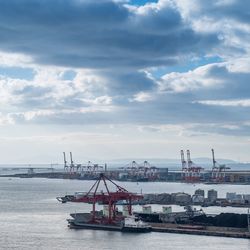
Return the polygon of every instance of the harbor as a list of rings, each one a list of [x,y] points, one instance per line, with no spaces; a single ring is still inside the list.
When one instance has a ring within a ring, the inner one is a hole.
[[[191,154],[190,150],[186,150],[186,157],[184,151],[185,150],[180,150],[180,162],[173,164],[175,167],[171,166],[171,164],[163,163],[160,168],[146,160],[138,164],[135,160],[127,163],[123,163],[121,166],[113,165],[110,167],[108,163],[100,164],[89,161],[85,164],[74,162],[72,152],[69,152],[69,160],[67,159],[65,151],[63,153],[63,164],[50,164],[42,168],[38,166],[32,168],[31,164],[17,168],[2,168],[6,171],[4,174],[0,172],[0,177],[40,178],[76,179],[79,180],[96,180],[102,173],[109,178],[117,181],[132,182],[174,182],[189,183],[193,184],[197,183],[212,184],[241,184],[250,185],[250,175],[249,164],[247,164],[245,169],[239,169],[237,163],[235,167],[231,167],[225,164],[218,163],[215,157],[215,153],[214,149],[211,149],[211,155],[210,164],[206,164],[206,167],[201,164],[196,164],[191,158]],[[18,173],[10,173],[13,171],[22,171]]]
[[[110,167],[106,164],[102,165],[94,164],[89,161],[87,165],[74,163],[72,154],[70,151],[70,163],[67,162],[65,153],[63,153],[64,164],[62,168],[52,166],[43,168],[30,166],[18,168],[5,168],[1,177],[12,180],[12,178],[29,179],[65,180],[70,182],[89,183],[91,188],[79,192],[73,192],[56,198],[62,203],[84,203],[91,204],[92,208],[90,212],[80,212],[70,213],[71,218],[67,218],[67,222],[70,229],[97,230],[140,233],[144,232],[182,234],[249,239],[249,219],[250,195],[242,192],[236,193],[233,185],[229,185],[232,192],[225,192],[223,196],[219,196],[216,187],[234,183],[235,187],[249,184],[247,179],[237,178],[228,178],[229,175],[235,174],[239,175],[243,173],[224,166],[218,168],[213,149],[212,152],[212,170],[197,167],[191,159],[189,150],[187,150],[187,162],[184,158],[184,151],[181,150],[180,170],[153,166],[147,160],[138,165],[135,160],[119,168]],[[178,192],[147,192],[138,186],[154,183],[173,185],[187,185],[193,189],[193,193],[176,190]],[[235,212],[222,212],[225,207],[245,209],[243,213]],[[136,186],[139,191],[130,193],[123,185],[128,186],[129,182]],[[218,208],[217,214],[210,214],[205,212],[206,208]],[[153,211],[155,205],[162,206],[162,211]],[[183,211],[176,211],[171,208],[175,206],[183,207]],[[108,188],[107,181],[115,187],[115,191]],[[203,189],[194,187],[203,185]],[[142,210],[137,210],[139,205]],[[6,174],[9,170],[12,174]],[[249,173],[244,170],[244,174]]]
[[[0,250],[222,250],[250,250],[250,245],[250,21],[250,1],[222,0],[54,0],[0,0],[0,183]]]
[[[185,248],[190,249],[195,246],[198,249],[210,249],[215,245],[221,246],[220,249],[225,250],[234,250],[236,245],[241,249],[249,249],[249,239],[226,237],[207,236],[196,234],[171,233],[153,232],[145,234],[138,234],[124,233],[119,231],[97,230],[72,230],[67,227],[68,222],[65,220],[70,218],[70,213],[89,213],[92,208],[92,204],[71,202],[61,204],[55,199],[58,195],[73,194],[77,191],[87,191],[95,182],[90,180],[84,181],[62,179],[32,178],[1,178],[0,187],[1,197],[0,195],[1,206],[0,210],[2,217],[0,228],[2,233],[0,239],[2,242],[7,241],[10,247],[14,248],[16,244],[26,249],[30,249],[39,248],[41,244],[49,249],[71,249],[79,247],[83,243],[86,248],[102,248],[104,244],[111,249],[117,249],[122,245],[124,250],[128,247],[137,249],[144,248],[153,248],[157,242],[159,249]],[[146,193],[152,192],[157,194],[162,190],[166,190],[173,193],[183,189],[187,192],[193,193],[195,189],[199,188],[204,189],[205,185],[199,184],[195,186],[189,184],[160,182],[143,182],[138,184],[133,182],[117,182],[128,190],[140,193],[141,188]],[[208,214],[231,213],[247,214],[247,208],[225,207],[213,207],[203,207],[204,212]],[[243,193],[245,189],[245,185],[238,185],[232,187],[228,186],[228,192],[236,191],[238,193]],[[220,196],[227,195],[223,185],[215,185]],[[151,204],[152,212],[162,212],[162,206]],[[176,205],[172,205],[172,211],[182,212],[184,208]],[[142,206],[138,205],[133,205],[133,211],[138,212],[142,211]],[[103,205],[96,205],[98,211],[103,209]],[[154,227],[159,227],[159,224],[150,224]],[[122,210],[122,206],[118,204],[120,212]],[[27,244],[32,241],[32,245]]]
[[[124,231],[125,229],[129,232],[151,232],[182,233],[204,235],[244,238],[250,238],[250,218],[249,209],[247,215],[243,215],[244,219],[241,225],[237,222],[241,215],[233,214],[221,214],[220,225],[212,225],[210,219],[210,223],[205,223],[204,218],[205,214],[202,209],[198,210],[194,209],[190,206],[185,207],[186,212],[181,212],[173,213],[171,207],[163,207],[163,213],[152,213],[150,206],[143,206],[143,212],[137,212],[133,213],[132,208],[132,202],[144,199],[142,194],[131,193],[124,188],[118,185],[102,173],[88,191],[75,193],[75,195],[68,195],[61,197],[57,197],[57,200],[62,203],[70,202],[81,203],[88,203],[92,205],[92,209],[90,213],[77,213],[71,214],[72,219],[67,220],[70,228],[79,229],[109,230],[114,231]],[[103,210],[96,211],[96,203],[103,204]],[[122,212],[118,210],[118,204],[121,205],[120,201],[123,201],[123,210]],[[230,227],[226,225],[228,221],[230,215],[230,221],[236,223]],[[110,191],[110,187],[108,187],[108,182],[112,184],[116,191]],[[102,183],[104,190],[98,191],[101,185]],[[127,226],[126,223],[127,220],[131,222]],[[203,221],[200,221],[199,217],[203,217]],[[236,225],[240,225],[241,227],[237,229]]]
[[[170,233],[185,234],[198,235],[209,236],[226,237],[237,238],[241,238],[250,239],[250,234],[248,231],[244,231],[238,230],[239,231],[233,230],[231,231],[227,228],[222,229],[218,228],[206,227],[208,228],[196,228],[192,226],[182,226],[184,227],[178,226],[175,227],[171,224],[172,225],[166,224],[162,225],[152,225],[152,232]]]
[[[168,223],[148,223],[150,229],[146,229],[143,231],[132,231],[133,232],[158,232],[163,233],[186,234],[197,235],[212,236],[225,237],[250,239],[250,234],[247,229],[237,228],[222,227],[222,228],[210,226],[200,226],[196,225],[178,224],[179,225]],[[115,231],[132,232],[131,229],[126,231],[122,229],[123,228],[119,225],[95,224],[81,222],[79,221],[78,223],[74,222],[70,219],[68,219],[69,223],[70,223],[69,227],[72,229],[79,229],[98,230]],[[86,219],[90,214],[86,213],[87,214],[71,214],[75,221],[76,217],[81,217]]]

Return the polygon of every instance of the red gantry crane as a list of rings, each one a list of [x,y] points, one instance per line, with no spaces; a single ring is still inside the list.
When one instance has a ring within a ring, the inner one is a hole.
[[[92,216],[91,223],[101,223],[96,215],[96,203],[101,204],[108,205],[108,214],[107,223],[111,224],[116,221],[116,206],[118,201],[123,201],[125,200],[128,207],[128,211],[129,215],[132,215],[132,202],[139,200],[143,198],[143,196],[138,194],[132,193],[128,191],[124,188],[120,186],[107,177],[102,173],[101,173],[99,177],[87,193],[82,193],[79,195],[74,196],[74,197],[66,201],[79,202],[88,203],[92,204]],[[112,190],[108,187],[108,183],[111,183],[115,187],[116,191],[109,191]],[[101,182],[104,184],[105,190],[98,191],[100,187]],[[59,198],[58,197],[58,201],[65,202],[64,198],[67,196]],[[103,224],[103,218],[101,222]]]

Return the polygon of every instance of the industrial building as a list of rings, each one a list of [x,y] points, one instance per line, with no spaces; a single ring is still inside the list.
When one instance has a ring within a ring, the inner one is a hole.
[[[210,190],[208,190],[207,195],[208,201],[213,203],[214,202],[217,200],[218,196],[218,194],[216,190],[212,189]]]

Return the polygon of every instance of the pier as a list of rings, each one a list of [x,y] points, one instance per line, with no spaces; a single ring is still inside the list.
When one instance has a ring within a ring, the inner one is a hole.
[[[192,225],[181,225],[157,223],[150,223],[152,227],[152,232],[170,233],[185,234],[199,235],[210,236],[226,237],[239,238],[243,238],[250,239],[250,234],[247,230],[247,229],[238,228],[234,228],[222,227],[223,228],[217,227],[213,227],[209,226],[201,228],[198,228]]]

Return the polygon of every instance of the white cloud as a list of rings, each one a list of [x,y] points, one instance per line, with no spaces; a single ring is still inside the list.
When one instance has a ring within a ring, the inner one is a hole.
[[[151,93],[145,92],[140,92],[136,94],[128,101],[133,102],[145,102],[152,101],[153,99],[153,97]]]
[[[31,30],[23,35],[27,44],[25,54],[0,52],[0,66],[15,67],[28,67],[34,71],[34,78],[30,80],[20,79],[4,76],[0,76],[0,97],[1,111],[0,124],[29,123],[45,124],[53,121],[60,127],[65,121],[78,124],[108,122],[123,124],[141,124],[143,130],[164,132],[168,130],[182,136],[190,130],[190,134],[221,133],[230,129],[247,131],[248,127],[243,123],[250,118],[243,112],[234,112],[232,108],[245,108],[250,106],[249,91],[248,87],[250,62],[249,58],[250,44],[249,46],[250,25],[238,16],[234,16],[245,9],[238,9],[237,13],[230,13],[227,9],[238,1],[217,1],[161,0],[156,3],[149,3],[139,7],[135,6],[124,7],[121,1],[110,3],[106,1],[96,2],[94,14],[84,10],[92,7],[93,2],[80,1],[82,8],[77,9],[69,0],[70,13],[67,19],[61,18],[65,13],[53,3],[48,1],[55,10],[55,17],[59,17],[56,23],[54,18],[44,23],[46,9],[37,10],[43,18],[35,19],[37,23],[20,19],[19,12],[12,13],[12,8],[8,10],[14,15],[10,17],[3,15],[2,21],[14,28],[18,22],[25,21],[21,26],[26,28],[29,23]],[[168,67],[179,69],[178,62],[186,63],[187,68],[194,68],[193,58],[197,58],[198,65],[195,69],[181,73],[172,71],[159,79],[155,77],[160,66],[170,71]],[[0,49],[7,52],[10,45],[14,52],[20,50],[18,39],[13,39],[6,43],[0,42]],[[199,67],[199,64],[206,64],[209,58],[223,58],[224,62],[209,64]],[[243,124],[240,129],[236,129],[234,121],[239,121]],[[69,25],[66,33],[61,30],[62,24]],[[71,78],[63,77],[69,71],[73,71]],[[157,69],[150,74],[145,70],[153,68]],[[44,25],[42,30],[37,29],[37,25]],[[54,36],[50,36],[56,28],[58,31]],[[37,37],[45,37],[44,41],[37,40]],[[198,127],[202,131],[194,131]],[[12,7],[18,8],[19,4]],[[209,11],[215,6],[214,11]],[[221,124],[224,119],[226,124]]]
[[[5,52],[0,50],[0,66],[3,67],[21,67],[21,68],[30,66],[34,65],[32,57],[24,54],[18,53],[8,52],[10,53]]]
[[[20,101],[21,97],[17,95],[12,94],[16,91],[22,90],[24,87],[28,85],[28,81],[19,79],[14,79],[6,77],[1,77],[0,75],[0,102],[2,106],[0,107],[4,108],[6,106],[10,106],[16,104]]]
[[[43,117],[48,117],[48,121],[49,121],[49,117],[64,115],[78,114],[78,115],[90,113],[106,112],[110,112],[114,110],[114,106],[101,106],[97,105],[95,106],[86,107],[80,108],[69,109],[53,110],[44,109],[40,110],[34,110],[30,111],[13,113],[9,113],[8,115],[12,120],[10,121],[22,120],[26,121],[30,121]]]
[[[106,96],[100,96],[96,98],[93,100],[93,104],[98,105],[111,105],[112,103],[112,97],[108,96],[104,95]]]
[[[13,118],[9,115],[3,115],[0,111],[0,125],[10,125],[15,123]]]
[[[77,90],[85,93],[90,93],[94,92],[101,93],[99,92],[105,93],[108,87],[107,84],[107,79],[99,73],[98,72],[98,71],[86,69],[79,69],[77,70],[76,71],[76,75],[74,79],[74,85]]]
[[[191,71],[186,72],[182,73],[174,72],[162,76],[158,83],[159,83],[159,90],[162,91],[177,92],[177,93],[190,91],[202,89],[206,89],[219,88],[223,85],[223,80],[215,77],[211,75],[210,77],[208,74],[209,70],[214,66],[216,65],[220,66],[225,64],[209,64],[211,65],[207,65],[199,67]]]
[[[240,57],[242,58],[238,58],[235,60],[229,60],[227,63],[227,68],[229,72],[236,73],[249,73],[250,65],[250,58],[248,57]]]
[[[249,1],[241,0],[242,1],[228,0],[222,0],[220,1],[216,0],[210,1],[196,0],[192,1],[186,0],[174,0],[184,19],[189,22],[193,29],[199,33],[214,32],[217,34],[222,46],[217,46],[212,52],[225,59],[236,58],[250,53],[249,38],[250,40],[249,8]]]
[[[209,100],[195,101],[192,103],[199,103],[205,105],[222,106],[240,107],[250,107],[250,99],[245,99],[241,100]]]

